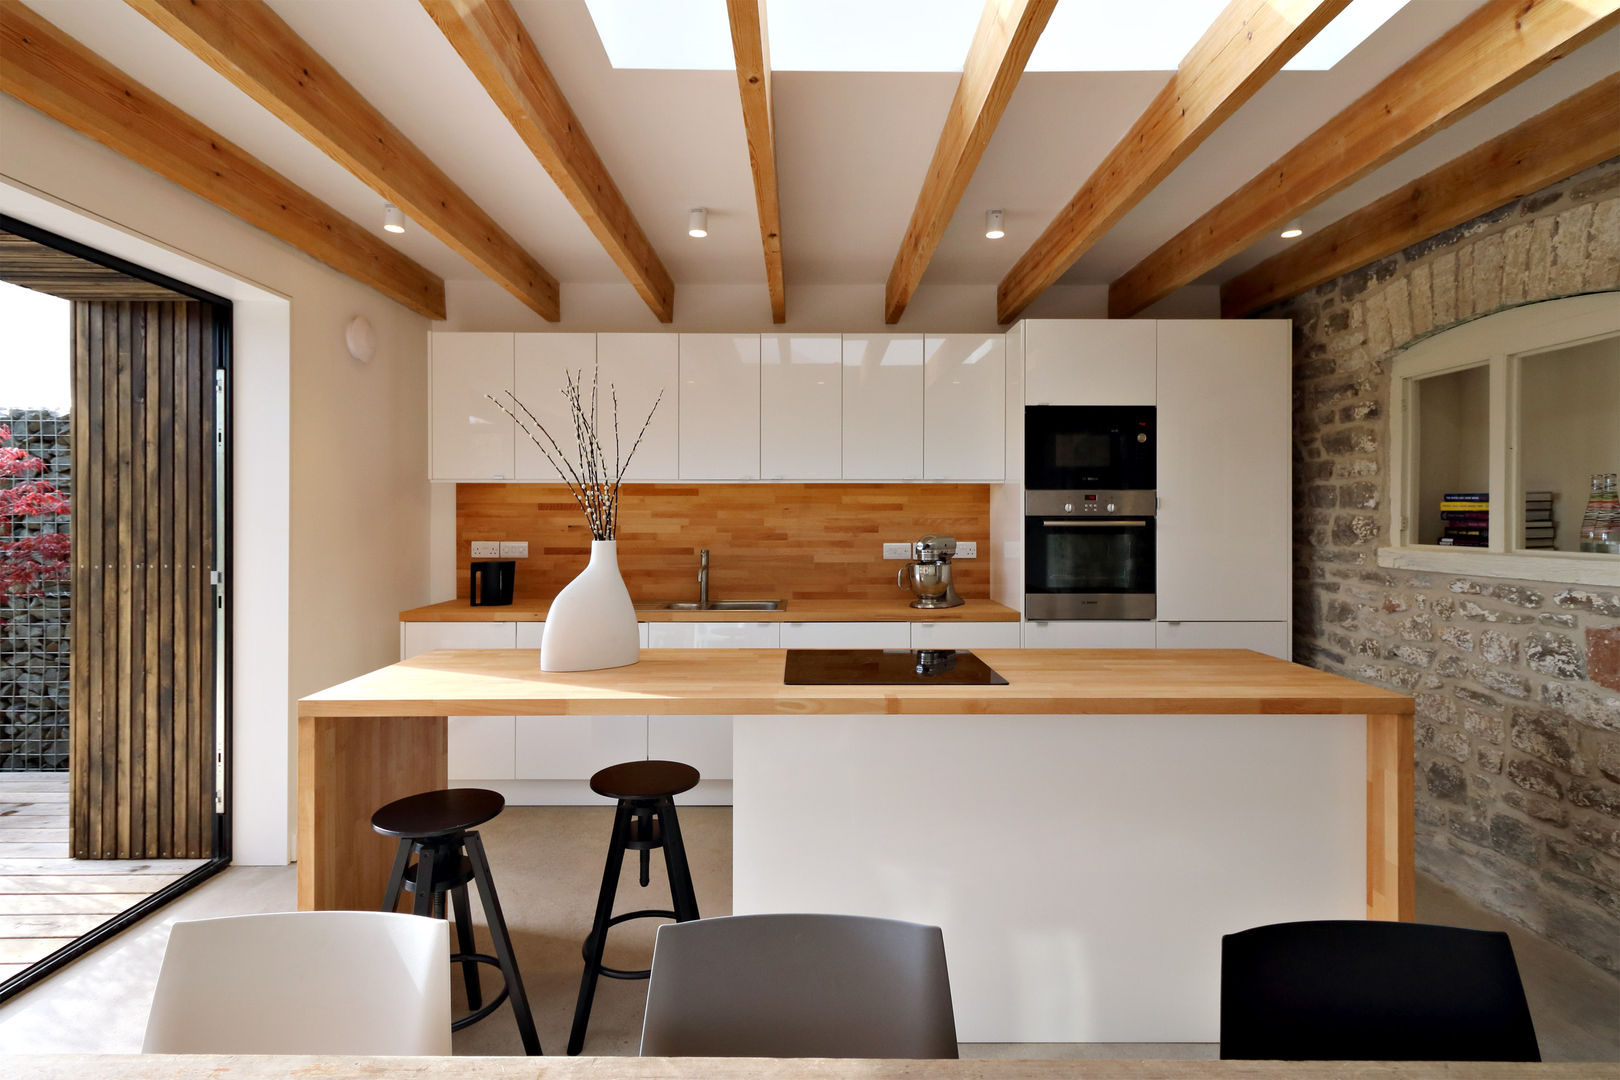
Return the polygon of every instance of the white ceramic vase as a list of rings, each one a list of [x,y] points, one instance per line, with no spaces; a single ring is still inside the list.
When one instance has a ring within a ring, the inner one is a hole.
[[[557,595],[546,616],[541,645],[541,670],[555,672],[580,671],[626,666],[639,662],[639,633],[634,608],[618,567],[616,540],[593,540],[588,566]]]

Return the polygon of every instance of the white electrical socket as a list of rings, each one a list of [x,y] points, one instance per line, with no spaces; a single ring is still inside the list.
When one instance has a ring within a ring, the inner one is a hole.
[[[471,545],[471,557],[475,559],[491,559],[500,557],[500,543],[493,541],[473,541]]]
[[[527,558],[529,554],[529,542],[504,542],[499,543],[500,558],[505,559]]]
[[[903,560],[911,558],[912,544],[903,542],[899,543],[884,542],[883,546],[883,559],[888,560]]]
[[[956,557],[969,559],[977,557],[977,542],[966,541],[968,542],[958,542],[956,550]]]

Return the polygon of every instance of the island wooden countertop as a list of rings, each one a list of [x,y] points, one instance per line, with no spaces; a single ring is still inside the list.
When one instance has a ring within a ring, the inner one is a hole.
[[[1412,714],[1413,698],[1246,650],[977,650],[977,654],[1009,681],[1005,686],[784,686],[784,650],[642,650],[640,663],[619,668],[567,673],[541,672],[536,650],[440,650],[391,665],[299,700],[299,716],[389,716],[629,714],[1085,714]]]
[[[1362,1080],[1519,1080],[1526,1077],[1595,1080],[1614,1077],[1613,1065],[1601,1063],[1309,1062],[1214,1060],[1062,1060],[972,1059],[952,1060],[570,1057],[379,1057],[232,1055],[73,1055],[10,1057],[6,1063],[11,1080],[283,1080],[305,1078],[324,1080],[599,1080],[606,1077],[641,1080],[937,1080],[1327,1080],[1352,1076]]]
[[[1018,622],[1018,611],[987,599],[969,598],[960,606],[940,609],[916,609],[896,588],[893,600],[847,599],[786,599],[784,610],[766,611],[668,610],[663,601],[636,604],[636,620],[643,622],[954,622],[966,621]],[[473,606],[463,598],[402,611],[398,619],[403,622],[544,622],[551,600],[521,598],[506,606]],[[757,599],[777,599],[777,596],[762,596]]]

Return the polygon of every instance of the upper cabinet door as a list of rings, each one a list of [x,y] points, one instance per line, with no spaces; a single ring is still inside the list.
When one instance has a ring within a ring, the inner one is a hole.
[[[466,481],[512,480],[514,476],[514,423],[486,394],[504,398],[504,392],[513,386],[513,335],[509,333],[430,333],[430,479]]]
[[[1158,322],[1158,422],[1157,617],[1169,621],[1285,621],[1291,612],[1291,453],[1290,324],[1284,320],[1170,320]]]
[[[597,358],[600,366],[603,403],[601,407],[603,448],[611,461],[614,453],[611,397],[606,395],[609,384],[616,388],[618,403],[618,439],[621,458],[630,452],[661,390],[663,396],[624,478],[632,480],[679,480],[679,415],[681,406],[678,335],[671,333],[631,334],[623,333],[597,334]]]
[[[679,335],[680,408],[679,417],[679,470],[682,480],[754,480],[760,477],[760,382],[761,340],[758,334],[684,334]]]
[[[1024,369],[1025,405],[1155,405],[1155,378],[1156,322],[1152,320],[1069,319],[1024,321]]]
[[[872,334],[842,336],[843,376],[842,474],[845,479],[868,480],[922,479],[923,472],[924,342],[921,334]]]
[[[770,334],[761,338],[760,423],[761,476],[768,480],[835,480],[842,476],[842,340],[839,334],[798,335]]]
[[[575,467],[580,461],[571,412],[563,392],[568,374],[583,380],[587,396],[596,363],[596,335],[583,333],[522,333],[515,335],[515,396],[535,415],[529,426],[533,427],[537,420]],[[520,425],[516,433],[516,475],[519,480],[560,482],[559,473]],[[607,402],[604,386],[599,388],[599,406]],[[550,450],[544,434],[535,432]],[[517,416],[529,420],[521,408]]]
[[[935,480],[1002,480],[1004,475],[1005,441],[1004,403],[1005,385],[1005,336],[999,333],[926,335],[925,339],[924,478]]]

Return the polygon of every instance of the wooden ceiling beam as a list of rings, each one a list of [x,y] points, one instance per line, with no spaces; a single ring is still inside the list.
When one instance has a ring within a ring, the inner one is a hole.
[[[673,321],[675,285],[598,154],[509,0],[420,0],[424,8],[660,322]]]
[[[1492,0],[1470,14],[1376,86],[1110,285],[1109,316],[1126,318],[1203,275],[1282,224],[1299,215],[1431,135],[1497,97],[1620,21],[1620,0]]]
[[[1011,322],[1070,267],[1325,26],[1350,0],[1233,0],[1183,59],[1175,74],[1109,154],[1000,282],[997,297],[998,321]]]
[[[1620,74],[1615,74],[1294,244],[1221,286],[1222,317],[1238,318],[1375,261],[1620,154]]]
[[[773,103],[764,0],[727,0],[746,141],[750,158],[773,323],[780,324],[786,321],[785,295],[780,228],[780,212],[774,136]]]
[[[986,0],[962,73],[912,215],[886,283],[885,323],[897,324],[921,280],[1024,71],[1025,66],[1058,0]]]
[[[0,0],[0,90],[100,143],[418,313],[436,321],[446,318],[444,284],[437,276],[112,66],[15,0]]]
[[[261,0],[126,0],[130,5],[296,131],[549,322],[560,319],[558,282],[439,168]]]

